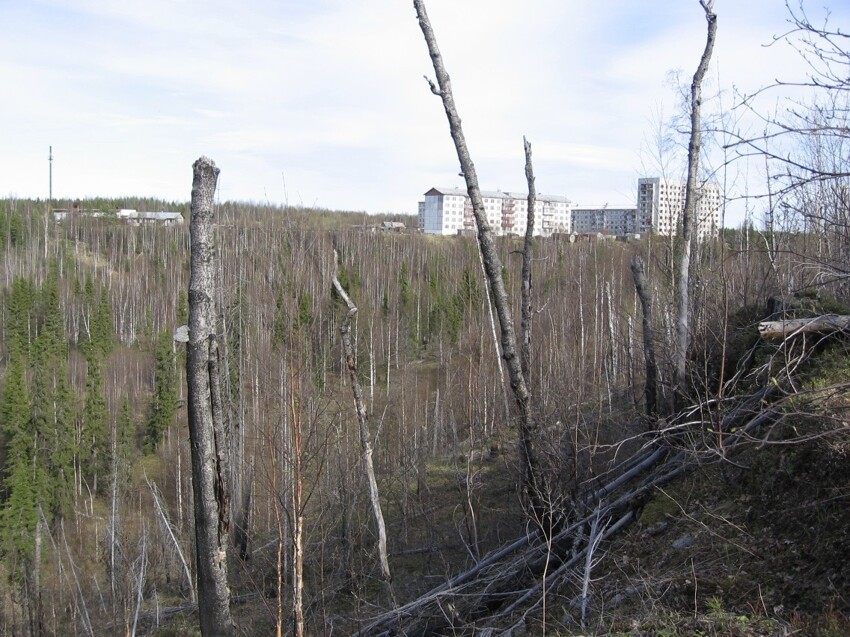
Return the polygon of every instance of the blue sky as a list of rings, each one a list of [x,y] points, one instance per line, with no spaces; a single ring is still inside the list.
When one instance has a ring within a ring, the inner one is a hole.
[[[0,196],[47,197],[48,145],[54,149],[54,196],[61,197],[142,195],[181,200],[189,199],[192,163],[200,154],[211,156],[221,168],[220,198],[380,212],[416,212],[416,203],[430,186],[462,186],[442,107],[421,76],[433,71],[409,0],[245,0],[239,3],[210,0],[149,0],[137,3],[109,0],[0,0],[0,81],[5,88],[0,105]],[[704,44],[705,22],[698,0],[430,0],[427,4],[452,79],[458,106],[484,189],[524,190],[522,135],[533,142],[538,191],[565,195],[580,204],[632,205],[637,178],[654,172],[653,139],[659,119],[675,114],[680,103],[669,76],[677,69],[688,84]],[[787,26],[783,0],[715,0],[720,28],[708,94],[722,94],[725,105],[734,103],[733,86],[750,92],[780,76],[800,76],[803,64],[787,45],[764,47]],[[834,8],[833,23],[847,26],[849,9]],[[809,5],[812,15],[822,15],[821,4]]]

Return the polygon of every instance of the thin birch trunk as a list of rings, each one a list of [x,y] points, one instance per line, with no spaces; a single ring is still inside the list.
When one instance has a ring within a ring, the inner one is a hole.
[[[710,61],[716,36],[717,18],[713,11],[714,0],[700,0],[707,23],[706,45],[691,85],[690,102],[690,138],[688,150],[688,170],[684,210],[682,216],[682,226],[677,297],[677,319],[676,328],[674,408],[678,409],[684,405],[687,385],[687,359],[691,333],[690,288],[690,266],[693,228],[696,223],[696,212],[699,195],[698,191],[699,165],[701,142],[701,119],[702,83]]]

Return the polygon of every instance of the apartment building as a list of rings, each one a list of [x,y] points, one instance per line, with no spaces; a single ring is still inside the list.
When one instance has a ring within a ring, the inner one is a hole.
[[[450,235],[466,231],[474,232],[476,228],[471,202],[465,190],[454,188],[435,188],[426,192],[419,208],[420,227],[424,233]],[[484,213],[490,225],[496,235],[524,234],[528,207],[526,194],[492,191],[482,191]],[[549,236],[556,232],[568,232],[570,228],[570,202],[565,196],[537,195],[535,210],[534,236]]]
[[[638,232],[652,231],[659,235],[674,236],[685,204],[686,182],[655,177],[638,179],[637,221]],[[721,201],[720,187],[712,183],[704,183],[699,187],[696,205],[696,217],[693,236],[699,241],[716,235],[719,229],[719,216]]]
[[[574,207],[571,212],[571,232],[578,234],[593,234],[600,233],[621,236],[639,233],[636,221],[636,208],[610,208],[606,206],[585,207]]]

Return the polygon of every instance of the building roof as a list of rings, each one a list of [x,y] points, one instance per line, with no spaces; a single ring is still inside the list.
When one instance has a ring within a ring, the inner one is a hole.
[[[481,194],[484,198],[508,199],[527,199],[527,193],[516,193],[497,191],[483,191],[482,189]],[[432,195],[467,196],[467,191],[459,188],[434,187],[424,193],[425,196]],[[541,201],[545,201],[570,204],[570,200],[564,196],[555,195],[537,194],[536,199]]]

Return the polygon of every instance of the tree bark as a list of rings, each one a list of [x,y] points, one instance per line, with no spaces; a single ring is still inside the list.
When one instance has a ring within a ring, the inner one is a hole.
[[[547,511],[547,497],[540,472],[536,442],[538,425],[532,410],[531,397],[517,349],[517,342],[511,310],[502,274],[502,264],[497,252],[494,236],[487,219],[475,168],[465,140],[460,118],[453,97],[450,78],[445,68],[432,26],[426,12],[423,0],[413,0],[417,17],[433,63],[437,84],[428,79],[432,93],[441,98],[473,209],[473,215],[476,221],[478,241],[495,308],[500,322],[502,355],[508,369],[510,382],[519,411],[519,423],[521,466],[523,477],[523,487],[531,505],[533,514],[538,517]]]
[[[850,329],[850,316],[829,314],[817,317],[802,319],[793,319],[778,321],[767,321],[759,323],[758,330],[761,337],[767,339],[783,339],[799,334],[814,333],[825,334],[843,331]]]
[[[230,596],[227,581],[228,509],[226,451],[222,418],[221,390],[218,365],[216,296],[215,291],[216,256],[213,235],[213,201],[219,170],[211,159],[202,157],[194,163],[190,229],[191,245],[190,278],[188,295],[190,332],[187,347],[188,418],[191,452],[196,543],[197,586],[201,633],[205,637],[230,637],[235,633],[229,606]]]
[[[657,415],[657,367],[654,348],[654,335],[652,325],[652,298],[647,284],[644,261],[640,256],[636,256],[632,259],[631,266],[635,286],[642,308],[642,327],[644,348],[645,376],[645,388],[644,392],[646,413],[651,419]]]
[[[706,45],[691,84],[690,99],[690,137],[688,151],[688,170],[684,210],[682,216],[679,262],[679,274],[677,296],[677,309],[676,344],[674,358],[675,371],[674,408],[679,410],[685,403],[687,380],[687,359],[690,342],[690,279],[689,272],[693,229],[698,198],[699,163],[701,144],[701,118],[702,84],[711,57],[716,36],[717,18],[713,11],[713,0],[700,0],[707,23]]]
[[[535,219],[535,210],[536,200],[535,179],[533,171],[531,144],[523,137],[525,156],[525,171],[528,190],[526,228],[522,256],[521,285],[521,342],[520,349],[522,373],[527,380],[530,375],[530,354],[532,331],[533,310],[532,305],[532,263],[533,234]]]

